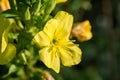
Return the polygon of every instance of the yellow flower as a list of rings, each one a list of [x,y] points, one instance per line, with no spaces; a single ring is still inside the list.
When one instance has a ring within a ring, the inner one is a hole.
[[[35,41],[37,45],[41,47],[41,49],[39,51],[40,58],[43,63],[49,68],[51,68],[58,73],[59,73],[60,69],[60,63],[61,63],[65,66],[71,66],[77,64],[81,61],[81,51],[77,45],[75,44],[70,40],[69,39],[70,34],[72,26],[73,19],[72,15],[68,14],[67,12],[61,11],[57,13],[55,17],[47,22],[43,30],[36,34],[33,40]]]
[[[87,19],[86,21],[79,23],[74,24],[73,27],[72,32],[71,33],[72,37],[76,37],[79,41],[86,41],[91,39],[92,37],[91,26],[89,21]]]
[[[60,3],[65,2],[68,0],[56,0],[56,3]]]
[[[0,0],[0,12],[4,11],[8,9],[10,9],[10,5],[8,0]]]
[[[7,40],[8,33],[10,30],[12,26],[11,27],[12,23],[12,20],[11,19],[7,19],[3,17],[0,17],[0,65],[5,64],[6,64],[10,61],[12,60],[15,55],[16,51],[16,47],[12,44],[10,43],[8,43],[8,38]]]

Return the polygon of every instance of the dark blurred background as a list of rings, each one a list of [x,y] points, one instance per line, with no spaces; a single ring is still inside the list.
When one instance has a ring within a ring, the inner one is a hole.
[[[83,53],[82,56],[82,62],[78,65],[71,67],[72,68],[62,67],[60,74],[64,80],[120,80],[120,39],[120,0],[68,0],[68,2],[64,3],[58,4],[53,13],[53,14],[57,12],[59,10],[64,10],[74,15],[74,22],[80,22],[85,20],[89,20],[92,26],[92,29],[93,37],[91,40],[84,42],[76,42],[80,44],[80,47]]]

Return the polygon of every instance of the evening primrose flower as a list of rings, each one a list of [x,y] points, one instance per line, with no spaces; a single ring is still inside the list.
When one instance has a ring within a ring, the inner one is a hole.
[[[8,33],[10,30],[12,26],[13,21],[11,19],[7,19],[3,17],[0,17],[0,65],[6,64],[10,61],[12,60],[16,53],[16,48],[13,44],[9,43],[8,42],[8,37],[7,39]]]
[[[65,2],[68,0],[56,0],[56,3],[60,3]]]
[[[0,12],[10,9],[10,5],[8,0],[0,0]]]
[[[68,14],[67,12],[61,11],[59,12],[58,12],[54,18],[49,20],[44,27],[44,29],[35,35],[34,39],[33,39],[36,44],[41,48],[39,51],[40,58],[43,63],[49,68],[51,68],[58,73],[59,73],[60,69],[60,63],[61,63],[65,66],[70,66],[78,64],[81,60],[81,51],[79,47],[70,40],[69,39],[70,34],[72,26],[73,20],[73,19],[72,15]]]
[[[91,26],[89,21],[87,20],[80,23],[77,23],[73,25],[73,30],[72,28],[71,35],[72,37],[76,37],[79,41],[86,41],[91,39],[92,37]]]

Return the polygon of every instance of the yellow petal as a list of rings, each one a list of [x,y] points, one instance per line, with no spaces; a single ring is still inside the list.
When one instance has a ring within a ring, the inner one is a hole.
[[[65,46],[59,47],[60,55],[61,60],[63,65],[66,66],[70,66],[75,65],[81,62],[81,55],[82,53],[79,47],[76,45],[72,43],[70,44],[69,44]]]
[[[58,26],[59,25],[57,20],[56,19],[52,19],[48,21],[45,26],[43,30],[45,33],[46,31],[46,33],[48,36],[50,40],[52,40],[54,36],[56,30]]]
[[[58,52],[56,48],[52,47],[44,47],[46,48],[42,48],[39,52],[40,58],[41,60],[47,67],[52,69],[58,73],[59,73],[60,69],[60,62]]]
[[[56,28],[55,39],[60,40],[68,40],[70,35],[71,30],[73,22],[73,16],[69,14],[68,13],[63,11],[60,11],[56,14],[55,19],[58,21],[59,25],[58,23],[58,27],[57,30]]]
[[[6,64],[11,61],[14,57],[16,53],[16,47],[14,45],[10,44],[8,44],[5,50],[1,55],[0,53],[0,63],[1,65]]]
[[[1,45],[2,43],[1,48],[1,52],[2,54],[5,50],[7,46],[7,42],[5,38],[5,31],[2,36],[2,38]]]
[[[60,3],[65,2],[68,0],[56,0],[56,3]]]
[[[44,31],[41,31],[35,35],[35,37],[33,39],[34,43],[35,41],[37,45],[41,47],[48,46],[49,46],[53,39],[55,31],[57,27],[58,23],[55,19],[52,19],[48,21],[45,26],[43,30]]]
[[[48,36],[47,36],[46,32],[40,31],[41,32],[37,33],[33,39],[33,40],[39,47],[43,47],[48,46],[50,45],[50,41]]]

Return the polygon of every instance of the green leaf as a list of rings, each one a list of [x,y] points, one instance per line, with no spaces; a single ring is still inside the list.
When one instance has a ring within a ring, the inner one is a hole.
[[[17,11],[14,11],[10,9],[10,10],[5,11],[1,13],[0,12],[0,16],[8,17],[11,18],[18,17],[17,13],[15,12]]]

